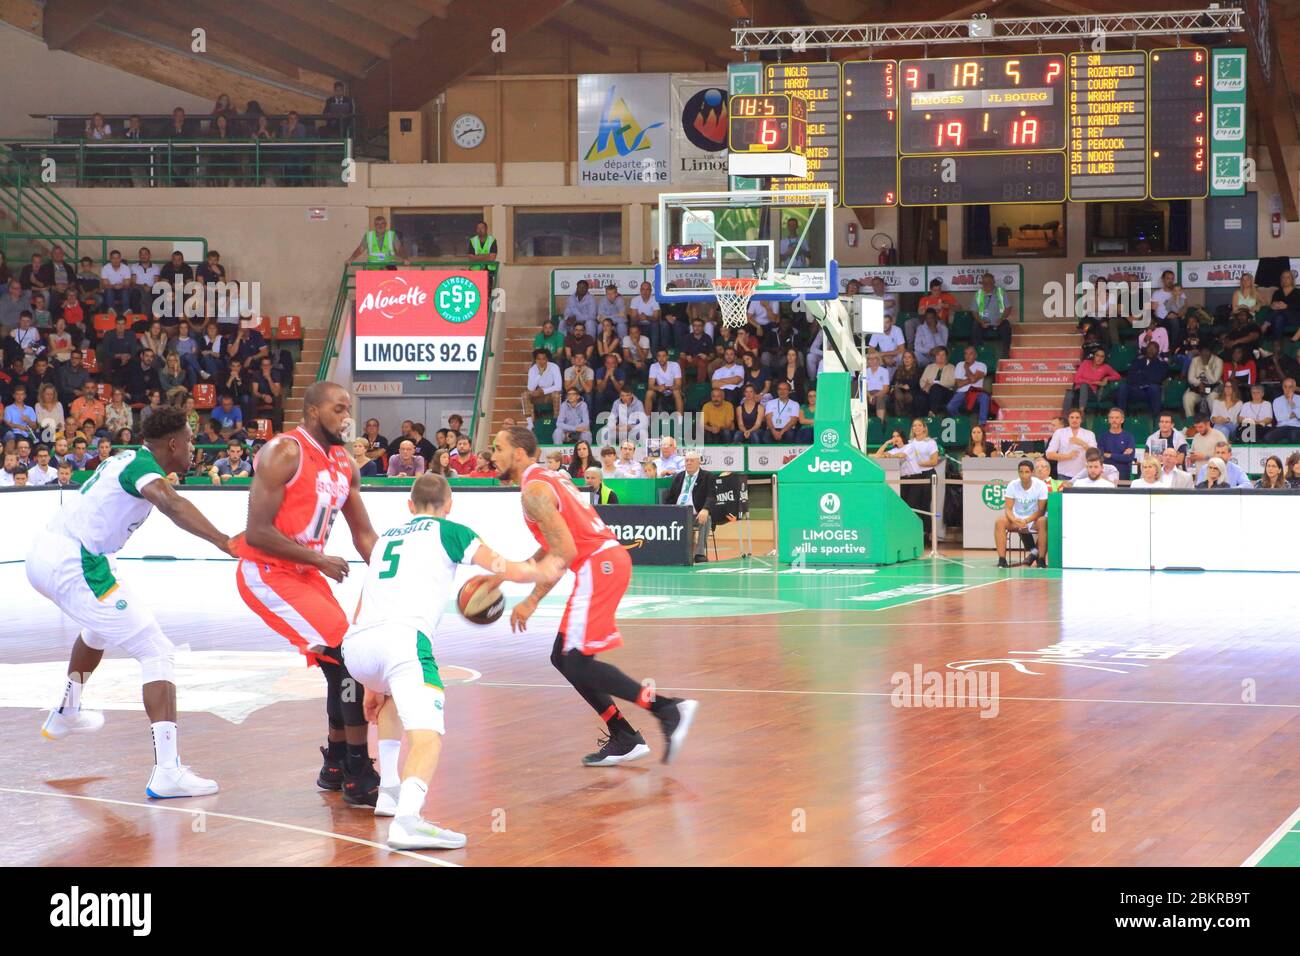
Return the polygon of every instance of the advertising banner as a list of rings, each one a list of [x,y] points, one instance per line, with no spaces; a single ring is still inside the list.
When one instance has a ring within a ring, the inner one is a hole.
[[[619,505],[596,506],[597,513],[618,539],[628,549],[634,565],[691,565],[693,552],[694,509],[688,506],[662,505]]]
[[[740,94],[759,94],[764,92],[763,64],[759,62],[747,63],[729,63],[727,72],[729,93],[733,95]],[[730,177],[729,190],[751,190],[759,188],[760,179],[747,177]]]
[[[1022,266],[1014,263],[981,263],[961,265],[933,265],[926,267],[926,285],[920,291],[928,291],[928,281],[938,278],[942,280],[945,290],[954,293],[968,292],[972,293],[979,289],[982,276],[986,273],[991,273],[994,277],[996,286],[1006,291],[1021,291]]]
[[[744,471],[746,467],[745,446],[739,445],[701,445],[693,447],[700,452],[702,467],[713,472],[736,471]]]
[[[1240,278],[1243,272],[1248,272],[1254,277],[1258,271],[1259,259],[1248,259],[1191,261],[1180,262],[1182,285],[1186,288],[1235,288],[1239,286]]]
[[[728,108],[727,76],[721,73],[709,74],[673,74],[670,79],[672,100],[673,132],[673,183],[706,185],[714,189],[726,189],[728,158]]]
[[[745,474],[737,472],[728,472],[717,475],[715,486],[715,505],[710,511],[712,521],[715,527],[725,524],[749,513],[749,499],[748,486]]]
[[[1245,195],[1244,163],[1246,154],[1247,69],[1246,64],[1246,49],[1241,47],[1212,49],[1210,102],[1211,114],[1211,150],[1210,195]]]
[[[578,77],[577,153],[579,164],[579,186],[618,186],[634,184],[669,184],[672,155],[672,137],[670,129],[669,78],[667,74],[585,74]]]
[[[588,268],[569,268],[552,270],[552,295],[566,297],[576,292],[577,281],[587,281],[591,295],[599,297],[604,295],[604,287],[611,283],[617,285],[620,293],[625,297],[638,295],[640,286],[643,281],[653,281],[653,270],[632,268],[616,269],[597,267]]]
[[[887,292],[925,294],[927,290],[926,266],[849,266],[841,265],[838,274],[842,294],[849,280],[859,281],[863,295],[871,292],[870,280],[877,277],[883,279]]]
[[[356,274],[354,371],[392,370],[401,371],[478,371],[482,363],[488,316],[487,272],[463,270],[363,270]]]
[[[746,470],[750,473],[771,473],[779,470],[808,449],[809,445],[773,445],[747,445],[747,463]]]
[[[1141,284],[1149,282],[1153,290],[1160,287],[1160,277],[1164,271],[1172,271],[1176,277],[1179,273],[1179,263],[1173,260],[1136,260],[1130,261],[1100,260],[1082,262],[1080,266],[1080,278],[1087,282],[1094,282],[1099,278],[1104,278],[1108,281]]]

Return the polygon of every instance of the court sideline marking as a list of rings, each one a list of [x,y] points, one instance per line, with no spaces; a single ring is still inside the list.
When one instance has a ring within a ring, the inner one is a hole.
[[[1300,703],[1251,703],[1236,701],[1223,702],[1201,701],[1088,698],[1063,698],[998,695],[998,701],[1045,702],[1061,703],[1161,705],[1184,706],[1300,709]],[[844,691],[737,688],[684,687],[660,685],[659,690],[686,693],[720,693],[822,696],[893,697],[898,691]],[[480,681],[466,686],[515,688],[571,689],[571,684]],[[942,695],[944,700],[959,699],[953,695]],[[1300,809],[1296,812],[1300,819]]]
[[[0,792],[28,796],[60,798],[99,803],[189,814],[267,826],[334,839],[370,847],[437,866],[460,868],[460,864],[404,850],[397,850],[376,842],[333,832],[274,821],[200,809],[193,809],[161,804],[147,803],[56,792],[0,787]]]
[[[1286,821],[1285,821],[1239,866],[1244,867],[1255,867],[1278,845],[1288,832],[1300,832],[1300,808],[1297,808]]]

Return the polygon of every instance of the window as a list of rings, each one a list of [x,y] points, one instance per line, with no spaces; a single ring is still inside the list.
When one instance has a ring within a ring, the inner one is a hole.
[[[1066,253],[1065,224],[1065,207],[1061,204],[999,204],[967,206],[964,211],[964,254],[967,259],[999,259],[1029,257],[1064,257]]]
[[[577,259],[584,262],[625,261],[622,208],[600,209],[519,208],[513,211],[513,251],[515,260]]]
[[[392,227],[403,244],[406,252],[413,259],[463,260],[467,254],[469,239],[474,234],[477,223],[485,218],[482,208],[444,210],[394,210],[391,215]]]
[[[1086,215],[1087,256],[1092,257],[1121,256],[1145,257],[1158,255],[1191,256],[1190,200],[1157,201],[1088,203]]]

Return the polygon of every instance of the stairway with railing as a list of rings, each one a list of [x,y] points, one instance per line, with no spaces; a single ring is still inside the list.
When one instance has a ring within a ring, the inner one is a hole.
[[[61,242],[75,250],[80,238],[80,225],[76,210],[44,182],[33,170],[17,160],[7,146],[0,145],[0,217],[4,222],[7,232],[39,234]]]
[[[304,326],[303,352],[295,370],[293,387],[286,399],[286,428],[297,422],[301,403],[290,404],[291,399],[299,396],[312,383],[329,379],[334,375],[342,338],[347,331],[355,306],[356,274],[367,269],[365,263],[346,263],[342,270],[338,290],[329,323],[324,329],[316,330]],[[496,354],[493,338],[496,326],[491,296],[488,296],[484,355],[477,378],[471,417],[467,424],[471,434],[480,434],[484,415],[485,386],[495,372],[494,361]],[[466,269],[471,264],[462,260],[413,260],[403,269]]]

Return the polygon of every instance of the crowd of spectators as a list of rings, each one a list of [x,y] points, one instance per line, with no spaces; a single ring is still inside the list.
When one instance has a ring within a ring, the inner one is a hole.
[[[44,453],[55,470],[67,459],[73,462],[72,474],[97,467],[102,443],[118,448],[135,444],[134,437],[155,410],[169,404],[185,408],[197,443],[220,445],[221,449],[199,449],[191,474],[208,475],[231,440],[247,444],[256,437],[255,421],[266,419],[272,432],[282,427],[284,389],[292,379],[293,357],[287,349],[273,349],[260,330],[261,319],[241,320],[226,302],[222,308],[189,317],[154,301],[155,282],[196,282],[200,285],[230,280],[215,250],[195,270],[177,253],[161,268],[152,261],[149,248],[141,248],[130,266],[116,249],[99,268],[86,256],[76,270],[57,245],[47,259],[38,252],[16,273],[0,256],[0,436],[14,460],[0,477],[0,486],[47,483],[56,479],[39,464]]]
[[[701,414],[706,444],[810,443],[818,378],[825,352],[823,332],[792,304],[752,300],[744,328],[724,327],[716,303],[658,302],[648,281],[628,299],[612,283],[598,294],[581,280],[559,315],[546,319],[535,336],[526,392],[521,395],[521,413],[530,420],[536,415],[552,423],[553,435],[542,435],[560,444],[591,438],[601,415],[608,415],[616,439],[656,412]],[[1010,348],[1012,305],[988,274],[973,298],[957,363],[948,360],[954,322],[960,305],[937,278],[920,302],[921,311],[900,324],[897,300],[877,277],[866,291],[855,281],[848,282],[847,295],[868,291],[885,301],[885,329],[866,338],[867,367],[854,386],[878,418],[970,415],[983,424],[993,411],[988,385],[989,367],[980,348],[993,339],[1004,349]]]

